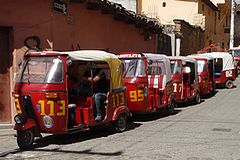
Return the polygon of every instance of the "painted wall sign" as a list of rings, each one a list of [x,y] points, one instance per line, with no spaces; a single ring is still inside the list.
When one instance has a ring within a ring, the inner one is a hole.
[[[64,14],[66,15],[67,13],[67,4],[62,0],[54,0],[53,3],[53,10]]]

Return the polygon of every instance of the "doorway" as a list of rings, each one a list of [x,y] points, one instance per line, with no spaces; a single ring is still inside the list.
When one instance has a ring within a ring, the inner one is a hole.
[[[12,54],[10,53],[11,45],[10,39],[11,41],[11,37],[12,28],[10,27],[2,27],[0,26],[0,71],[0,123],[11,123],[11,85],[10,72],[10,68],[12,65]]]

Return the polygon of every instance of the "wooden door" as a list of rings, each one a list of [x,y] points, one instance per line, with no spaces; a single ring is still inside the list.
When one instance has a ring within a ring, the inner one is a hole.
[[[10,76],[10,68],[12,64],[12,57],[10,53],[10,34],[11,28],[7,27],[0,27],[0,123],[10,123],[11,121],[11,90],[10,85],[11,81]]]

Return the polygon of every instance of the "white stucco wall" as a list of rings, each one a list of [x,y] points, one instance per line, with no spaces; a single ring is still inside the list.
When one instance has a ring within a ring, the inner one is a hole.
[[[136,12],[137,8],[137,4],[136,0],[109,0],[109,1],[121,4],[123,7],[129,10]]]
[[[217,4],[218,3],[225,3],[225,0],[211,0],[216,6]]]
[[[142,9],[143,13],[150,17],[157,17],[163,25],[164,24],[173,24],[173,19],[183,19],[191,24],[193,24],[194,16],[197,12],[198,14],[198,5],[197,0],[184,1],[174,0],[142,0],[143,6],[142,4]],[[163,2],[167,3],[166,4],[166,7],[163,7]]]

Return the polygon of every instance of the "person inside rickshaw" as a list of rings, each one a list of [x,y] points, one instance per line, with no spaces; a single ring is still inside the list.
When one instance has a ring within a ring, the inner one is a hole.
[[[93,63],[91,67],[88,66],[87,68],[88,68],[83,75],[82,80],[83,83],[88,83],[91,88],[93,100],[95,108],[95,121],[101,121],[104,116],[105,112],[104,105],[105,107],[105,102],[107,98],[107,93],[109,90],[110,84],[108,80],[107,79],[107,70],[109,69],[105,69],[101,67],[95,66]],[[102,64],[98,65],[100,66]]]
[[[78,102],[74,99],[79,98],[93,97],[93,101],[95,109],[95,120],[100,122],[105,114],[105,112],[104,105],[107,98],[107,92],[109,91],[110,85],[110,84],[107,77],[107,73],[109,69],[106,69],[102,67],[99,67],[95,64],[91,62],[82,64],[84,63],[74,64],[71,68],[71,70],[68,77],[71,82],[72,80],[73,85],[69,85],[69,94],[70,100],[69,98],[70,103],[74,103]]]

